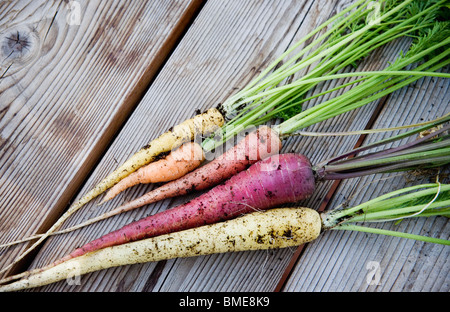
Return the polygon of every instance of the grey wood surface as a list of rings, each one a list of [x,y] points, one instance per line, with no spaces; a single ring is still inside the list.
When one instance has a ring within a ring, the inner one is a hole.
[[[284,291],[421,291],[428,292],[433,291],[446,292],[450,291],[450,278],[449,247],[410,240],[362,233],[340,232],[336,231],[323,234],[318,240],[310,244],[295,267],[284,287]],[[412,85],[392,94],[373,127],[378,128],[390,127],[402,123],[411,124],[433,119],[448,112],[450,100],[449,86],[448,81],[430,78],[425,78]],[[331,209],[342,204],[355,205],[399,188],[420,183],[435,182],[435,176],[415,176],[411,173],[393,173],[370,176],[343,181],[339,187],[335,197],[330,204]],[[448,239],[450,227],[447,217],[405,220],[396,226],[393,222],[378,224],[375,227],[423,235]],[[370,134],[365,142],[370,143],[397,132]],[[441,181],[449,181],[443,173]],[[409,105],[400,105],[405,102]]]
[[[38,56],[42,61],[28,65],[30,75],[11,66],[0,82],[1,115],[0,198],[1,242],[6,242],[46,229],[72,200],[80,197],[105,176],[147,142],[172,126],[194,115],[196,109],[204,110],[224,101],[228,96],[245,85],[267,65],[296,41],[351,2],[318,0],[298,1],[221,1],[209,0],[202,3],[182,1],[134,2],[130,6],[90,1],[88,7],[82,6],[82,20],[79,26],[68,25],[62,12],[68,8],[61,4],[52,7],[57,16],[47,21],[39,37],[55,36],[53,46],[48,48],[52,57]],[[357,233],[333,231],[306,245],[293,267],[289,266],[296,252],[295,248],[269,251],[241,252],[172,260],[114,268],[85,275],[73,285],[64,281],[30,291],[105,291],[273,291],[277,289],[284,291],[449,291],[449,248],[408,240]],[[433,119],[448,112],[450,99],[448,79],[424,78],[380,101],[310,127],[310,131],[339,131],[364,129],[373,116],[375,129]],[[66,254],[76,247],[132,221],[187,201],[194,195],[162,201],[100,222],[75,232],[49,238],[39,251],[27,263],[32,268],[42,266]],[[366,188],[365,184],[388,176],[387,174],[341,182],[328,207],[334,207],[346,202],[356,204],[412,182],[405,174],[379,181]],[[314,163],[351,148],[357,143],[358,136],[339,137],[291,137],[284,143],[283,150],[304,153]],[[25,1],[20,11],[7,2],[0,6],[0,34],[8,36],[15,25],[29,24],[31,15],[40,21],[42,14],[50,12],[44,5],[33,7]],[[112,201],[100,206],[94,201],[73,216],[63,227],[74,225],[115,207],[152,189],[154,185],[141,185],[124,192]],[[397,225],[379,224],[385,228],[397,228],[448,239],[449,223],[444,217],[426,220],[408,220]],[[400,40],[380,49],[361,63],[357,70],[373,70],[383,68],[392,57],[408,46],[408,40]],[[298,204],[318,209],[329,194],[333,182],[319,184],[313,197]],[[0,250],[0,265],[4,266],[23,250],[24,245]],[[376,284],[370,277],[375,268],[379,268],[380,277]],[[332,86],[337,82],[328,82],[318,86],[312,93]],[[364,142],[372,141],[389,134],[368,135]],[[28,91],[32,100],[20,100]],[[327,98],[320,98],[307,104],[311,106]],[[75,118],[77,109],[82,115]]]
[[[80,1],[77,8],[72,8],[63,1],[1,1],[0,6],[0,41],[2,46],[0,60],[0,195],[1,242],[6,242],[28,236],[48,228],[67,206],[126,119],[145,91],[144,87],[153,79],[192,17],[201,3],[197,1],[135,2],[121,1]],[[0,262],[2,268],[24,250],[24,244],[2,251]],[[70,18],[78,13],[80,18]]]

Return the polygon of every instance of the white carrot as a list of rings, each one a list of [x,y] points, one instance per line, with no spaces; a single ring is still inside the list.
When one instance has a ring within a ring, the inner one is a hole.
[[[0,286],[0,291],[15,291],[23,289],[42,286],[76,276],[112,267],[182,257],[190,257],[202,255],[249,250],[281,248],[300,245],[313,240],[319,236],[321,229],[321,219],[317,211],[307,208],[281,208],[262,212],[255,212],[232,220],[173,233],[112,247],[104,248],[64,262],[48,269],[7,285]]]
[[[99,270],[125,265],[158,261],[175,258],[188,257],[238,251],[271,249],[297,246],[317,239],[322,232],[329,230],[347,230],[394,236],[439,244],[450,245],[450,240],[357,225],[361,223],[397,220],[409,218],[439,216],[450,216],[450,184],[434,183],[413,186],[391,192],[350,208],[331,210],[320,214],[311,208],[278,208],[250,213],[230,220],[171,233],[119,245],[99,249],[59,263],[53,266],[37,269],[18,275],[24,278],[11,283],[15,276],[0,281],[0,291],[14,291],[42,286]]]

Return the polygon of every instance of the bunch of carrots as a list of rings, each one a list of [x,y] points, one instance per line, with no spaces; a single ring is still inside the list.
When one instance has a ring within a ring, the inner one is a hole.
[[[312,195],[318,182],[329,179],[347,179],[373,174],[422,168],[442,167],[450,163],[449,115],[421,125],[409,125],[413,130],[341,155],[314,165],[303,155],[297,153],[279,154],[283,140],[303,128],[370,103],[425,76],[450,77],[436,71],[450,63],[450,23],[436,18],[446,8],[445,1],[384,1],[377,25],[368,21],[371,11],[368,1],[360,0],[319,27],[285,53],[245,88],[221,105],[180,124],[151,142],[74,204],[47,232],[11,244],[37,239],[28,252],[49,236],[71,231],[117,214],[170,197],[185,195],[194,190],[210,190],[191,201],[132,223],[84,245],[66,256],[45,267],[8,277],[0,281],[0,292],[41,286],[64,279],[75,272],[82,274],[114,266],[231,251],[277,248],[299,245],[314,240],[324,231],[339,229],[373,232],[450,245],[448,240],[373,229],[354,224],[363,221],[395,220],[420,216],[449,215],[450,187],[439,182],[396,191],[355,207],[320,214],[309,208],[275,208],[290,203],[295,203]],[[154,190],[103,215],[63,231],[56,231],[68,217],[91,200],[107,191],[103,201],[111,200],[119,193],[136,184],[167,182]],[[381,46],[401,36],[410,36],[414,39],[409,50],[402,54],[385,69],[377,72],[337,73]],[[259,126],[229,150],[207,164],[202,165],[208,152],[244,131]],[[309,98],[306,93],[322,81],[357,76],[363,77]],[[387,148],[362,155],[358,154],[393,141],[407,138],[437,126],[441,127],[431,133],[395,148]],[[349,91],[302,111],[302,104],[312,99],[349,86]],[[281,66],[273,70],[295,48],[329,26],[333,26]],[[317,61],[317,65],[310,72],[288,84],[280,85],[282,81]],[[199,144],[193,140],[199,134],[206,136],[220,134],[218,139],[212,136]],[[278,126],[269,127],[262,124],[277,118],[284,119]],[[156,160],[159,154],[170,152],[166,157]]]

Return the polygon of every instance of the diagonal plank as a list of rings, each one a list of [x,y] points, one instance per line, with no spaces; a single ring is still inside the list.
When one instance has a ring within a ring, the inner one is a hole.
[[[449,292],[448,272],[450,268],[448,261],[450,249],[446,246],[403,239],[358,233],[342,232],[337,231],[323,234],[318,240],[310,244],[297,263],[283,289],[285,291],[420,291],[427,292],[434,291]],[[381,113],[374,127],[382,128],[398,125],[400,121],[408,124],[431,120],[449,112],[450,95],[448,79],[422,78],[412,85],[393,94]],[[329,208],[335,207],[347,201],[349,205],[355,205],[393,190],[414,184],[435,181],[435,175],[416,176],[408,174],[397,174],[391,173],[343,181],[337,191],[338,195],[331,202]],[[392,222],[373,225],[380,228],[449,239],[449,219],[444,217],[405,220],[396,225]],[[368,143],[387,137],[390,133],[369,135],[366,141]],[[448,176],[442,175],[439,181],[449,183]],[[374,277],[375,270],[379,270],[379,278]],[[397,146],[401,142],[395,142],[391,144]]]
[[[260,71],[262,67],[279,55],[288,45],[312,2],[295,1],[285,2],[281,6],[271,2],[234,2],[208,1],[191,27],[149,89],[146,95],[115,141],[87,183],[87,188],[116,166],[115,159],[119,164],[151,137],[157,135],[163,130],[193,115],[196,109],[204,110],[221,102],[236,88],[241,88]],[[186,198],[180,198],[173,201],[168,200],[100,222],[82,230],[49,240],[48,248],[43,249],[33,266],[43,265],[66,253],[75,246],[99,236],[142,216],[173,206],[186,200]],[[147,279],[144,275],[151,273],[155,264],[147,264],[94,273],[85,277],[89,282],[82,278],[82,285],[74,288],[64,283],[50,286],[46,289],[56,290],[67,289],[74,291],[97,290],[105,291],[149,289],[150,282],[146,283]],[[153,186],[141,186],[125,192],[110,203],[97,207],[88,207],[66,224],[74,224],[110,209],[121,203],[137,196]]]
[[[294,38],[299,38],[349,2],[345,0],[330,6],[330,1],[283,1],[282,5],[272,2],[232,2],[208,1],[191,27],[151,86],[143,99],[88,180],[80,193],[82,194],[149,139],[177,122],[193,115],[195,109],[204,109],[217,104],[233,91],[233,87],[240,88],[268,62],[287,48]],[[246,252],[185,259],[181,259],[116,268],[85,275],[78,281],[60,282],[34,291],[247,291],[270,291],[274,289],[295,250],[287,249],[267,252]],[[71,234],[52,238],[41,251],[32,266],[42,266],[65,254],[77,246],[138,218],[171,207],[189,198],[180,198],[159,203],[110,219]],[[340,138],[291,138],[285,143],[284,151],[300,151],[310,157],[313,162],[350,148],[355,144],[357,137]],[[317,125],[307,130],[326,131],[356,130],[364,127],[378,104],[374,103],[365,108]],[[149,190],[153,186],[142,186],[126,192],[111,203],[98,207],[92,204],[75,216],[67,225],[75,224],[108,210]],[[359,69],[371,70],[383,65],[388,56],[408,43],[398,42],[377,53],[361,64]],[[330,184],[323,184],[313,197],[302,204],[317,208],[330,188]],[[320,283],[326,283],[329,276],[319,271]],[[340,200],[351,193],[342,192],[337,196]],[[361,246],[364,241],[356,241]],[[342,251],[346,246],[340,245]],[[399,109],[397,113],[405,113]],[[397,100],[394,105],[402,102]]]
[[[1,74],[0,85],[0,241],[4,243],[42,231],[49,227],[67,206],[115,134],[134,108],[198,10],[202,4],[199,0],[187,1],[75,1],[68,4],[63,1],[2,1],[0,5],[0,70]],[[0,267],[4,266],[22,251],[24,246],[19,246],[1,251]]]
[[[294,39],[298,39],[346,5],[345,0],[334,6],[327,6],[328,1],[297,1],[285,2],[281,5],[267,2],[251,2],[246,5],[209,1],[203,8],[195,22],[148,91],[143,100],[87,183],[87,188],[115,167],[115,161],[120,163],[150,137],[157,134],[166,127],[191,116],[196,108],[204,109],[217,104],[233,92],[232,87],[240,88],[266,64],[284,51]],[[274,288],[293,251],[289,249],[271,252],[257,252],[217,255],[192,259],[182,259],[153,264],[138,265],[112,269],[90,274],[81,278],[81,285],[75,287],[63,282],[45,287],[44,290],[86,291],[148,290],[270,290]],[[65,254],[76,246],[117,228],[131,221],[186,201],[185,197],[173,201],[169,200],[100,222],[80,231],[51,239],[32,266],[41,266]],[[321,139],[320,145],[324,147],[318,154],[315,147],[317,140],[292,138],[286,142],[284,150],[306,151],[313,161],[342,149],[354,145],[354,137],[343,140]],[[361,129],[376,107],[376,103],[361,110],[315,126],[311,130],[327,129],[335,131],[350,129]],[[142,186],[126,192],[110,203],[100,207],[92,207],[74,217],[67,225],[78,223],[139,195],[153,186]],[[361,64],[364,69],[372,69],[373,61]],[[155,123],[144,122],[151,113]],[[328,186],[326,184],[318,194],[324,193]]]

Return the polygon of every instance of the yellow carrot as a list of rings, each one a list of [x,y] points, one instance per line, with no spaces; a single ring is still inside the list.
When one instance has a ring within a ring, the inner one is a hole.
[[[80,200],[81,204],[85,204],[105,191],[133,172],[155,160],[160,155],[175,149],[186,142],[192,141],[196,135],[204,135],[212,133],[224,124],[224,120],[222,115],[217,109],[213,108],[202,114],[197,115],[191,119],[187,120],[161,135],[140,150],[131,157],[122,165],[105,178]]]
[[[0,271],[2,273],[8,270],[16,263],[22,259],[45,239],[54,232],[74,213],[86,204],[113,186],[121,180],[133,172],[155,160],[160,154],[169,152],[186,142],[192,141],[196,135],[207,135],[219,129],[224,123],[224,119],[221,112],[217,108],[212,108],[205,112],[185,121],[159,136],[132,156],[124,163],[105,178],[81,198],[71,205],[67,211],[55,222],[49,230],[41,236],[34,244],[7,266]]]

